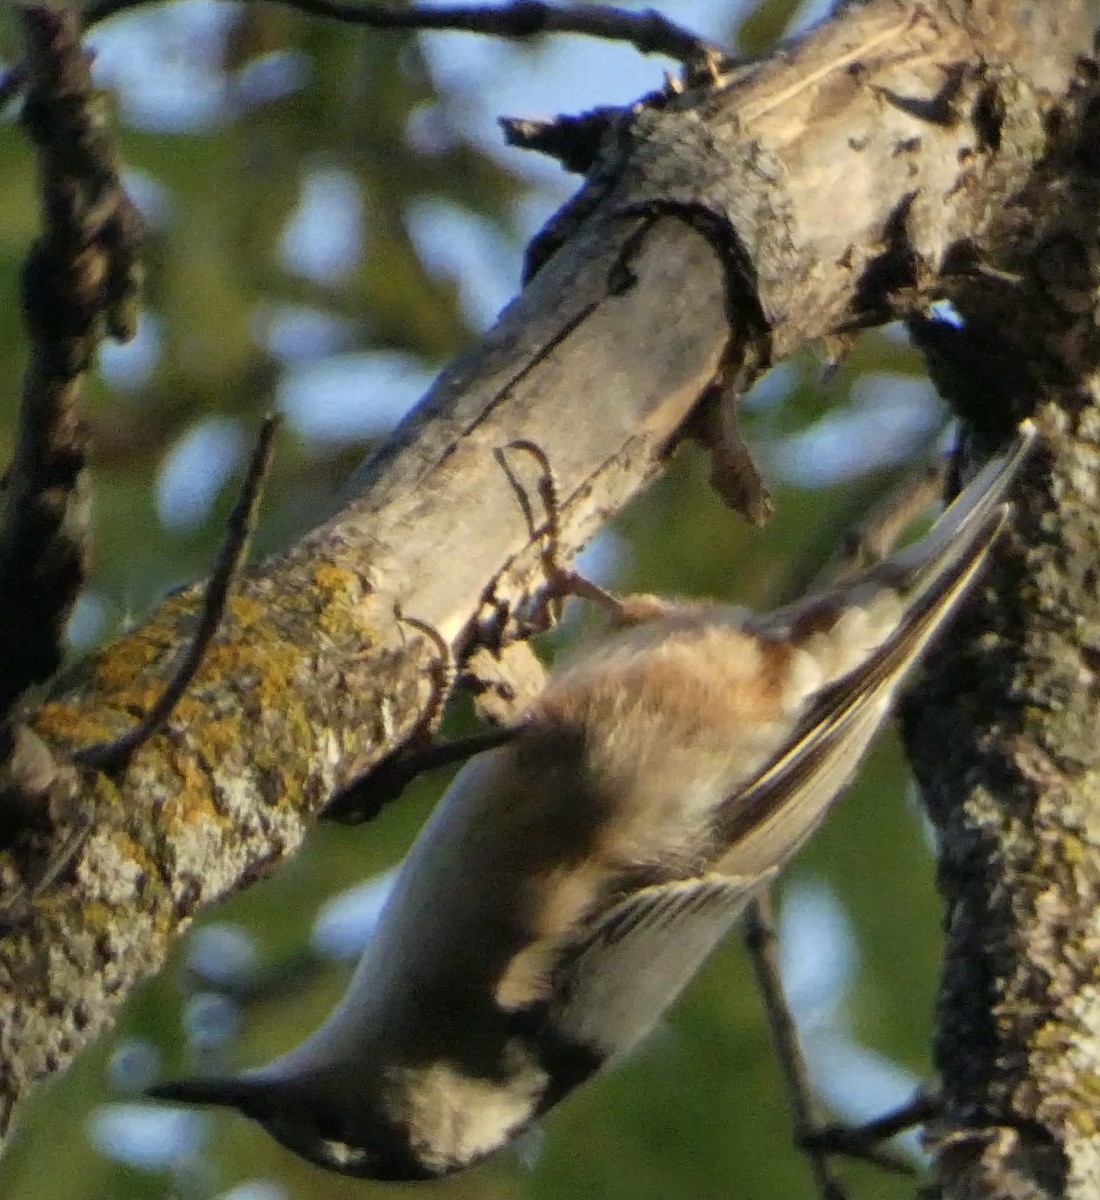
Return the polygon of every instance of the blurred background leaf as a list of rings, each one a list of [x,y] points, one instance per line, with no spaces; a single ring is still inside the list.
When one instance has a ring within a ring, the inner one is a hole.
[[[207,571],[260,415],[275,406],[288,414],[257,540],[261,553],[278,549],[335,508],[349,472],[422,392],[446,358],[469,344],[517,290],[524,243],[576,185],[552,164],[503,147],[494,120],[499,115],[543,115],[629,101],[660,84],[665,63],[604,43],[564,39],[515,46],[458,35],[381,35],[323,22],[277,6],[185,0],[118,17],[93,33],[98,84],[113,94],[130,188],[150,227],[148,307],[133,346],[106,348],[85,406],[95,432],[95,577],[71,627],[74,655],[140,617],[165,590]],[[0,1172],[3,1200],[342,1200],[394,1190],[322,1173],[295,1159],[242,1118],[141,1106],[136,1094],[156,1076],[185,1067],[264,1063],[313,1029],[340,993],[381,891],[362,884],[397,863],[444,783],[431,779],[363,831],[322,829],[282,872],[216,911],[178,950],[173,965],[129,1003],[117,1032],[34,1100]],[[748,530],[709,493],[705,456],[692,449],[587,552],[587,567],[615,586],[770,605],[804,588],[854,521],[934,442],[945,419],[903,334],[891,329],[866,335],[828,383],[814,354],[776,368],[749,397],[743,425],[778,496],[778,515],[762,535]],[[810,1195],[810,1175],[792,1145],[783,1091],[740,946],[731,943],[712,962],[657,1036],[634,1058],[551,1114],[543,1137],[468,1174],[423,1189],[448,1198],[655,1200]],[[848,798],[786,876],[779,893],[784,970],[818,1088],[840,1118],[865,1118],[905,1099],[926,1074],[939,941],[931,859],[897,743],[887,736]],[[668,15],[713,39],[754,54],[821,15],[825,5],[677,0]],[[18,266],[38,228],[31,156],[10,110],[0,128],[0,294],[16,297]],[[15,302],[0,306],[0,459],[9,452],[25,345]],[[912,1184],[852,1166],[853,1191],[867,1200],[911,1195]],[[0,15],[0,56],[10,63],[19,54],[14,20]]]

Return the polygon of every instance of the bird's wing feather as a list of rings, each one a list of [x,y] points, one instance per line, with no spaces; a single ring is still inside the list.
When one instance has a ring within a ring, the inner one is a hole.
[[[979,571],[1003,521],[1003,514],[994,514],[966,557],[940,576],[899,627],[865,663],[822,692],[803,720],[800,735],[750,783],[724,802],[715,820],[718,845],[729,848],[710,864],[711,871],[747,874],[786,860],[814,830],[835,797],[851,777],[885,716],[906,673],[952,612],[959,597]]]
[[[558,1035],[605,1058],[624,1053],[644,1037],[728,931],[754,893],[771,881],[774,871],[748,878],[710,875],[644,887],[615,904],[587,927],[583,936],[565,948],[554,978],[553,1026]]]

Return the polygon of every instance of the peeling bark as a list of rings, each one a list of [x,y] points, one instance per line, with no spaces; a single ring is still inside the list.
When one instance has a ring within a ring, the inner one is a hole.
[[[741,391],[761,369],[810,341],[924,309],[947,293],[964,302],[984,248],[1011,240],[1004,214],[1058,199],[1048,187],[1023,202],[1091,28],[1086,0],[1041,7],[1028,0],[878,1],[852,7],[776,56],[705,87],[636,107],[614,120],[583,190],[535,245],[533,279],[483,343],[453,364],[357,481],[358,495],[331,521],[245,579],[204,667],[163,733],[142,749],[121,781],[86,773],[71,804],[51,807],[46,831],[30,827],[0,858],[0,883],[7,890],[38,876],[43,859],[84,821],[91,831],[66,872],[0,941],[0,1126],[35,1082],[60,1069],[106,1026],[132,986],[154,971],[196,909],[250,882],[295,849],[351,765],[375,762],[414,729],[428,692],[432,648],[398,621],[395,609],[432,625],[461,652],[484,639],[541,580],[541,558],[514,482],[537,504],[535,464],[506,449],[518,437],[537,441],[555,467],[563,499],[563,550],[572,552],[655,473],[685,431],[699,428],[697,405],[725,380]],[[171,597],[140,629],[108,646],[64,679],[28,720],[56,756],[118,735],[155,700],[196,617],[200,590]]]

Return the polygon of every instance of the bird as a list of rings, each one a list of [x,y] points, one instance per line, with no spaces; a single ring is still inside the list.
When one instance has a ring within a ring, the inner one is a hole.
[[[226,1105],[257,1121],[280,1143],[316,1165],[352,1176],[391,1181],[433,1179],[467,1168],[513,1142],[576,1087],[630,1052],[646,1037],[755,897],[808,838],[855,773],[909,670],[968,593],[1011,509],[1004,499],[1036,436],[1026,421],[1008,450],[988,462],[924,537],[848,582],[762,615],[720,604],[635,597],[611,602],[619,626],[557,667],[504,744],[467,762],[416,839],[345,994],[318,1031],[272,1063],[234,1076],[167,1081],[149,1089],[151,1097],[175,1103]]]

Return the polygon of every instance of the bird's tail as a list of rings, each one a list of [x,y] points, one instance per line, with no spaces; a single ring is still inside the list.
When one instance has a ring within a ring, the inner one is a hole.
[[[1003,506],[1006,494],[1035,441],[1037,431],[1033,421],[1026,420],[1020,424],[1016,438],[1006,450],[989,461],[944,512],[926,536],[891,557],[889,564],[892,569],[920,576],[926,568],[932,568],[936,574],[949,573],[951,563],[968,557],[975,542],[987,538],[991,525],[1000,525],[1007,513]]]

